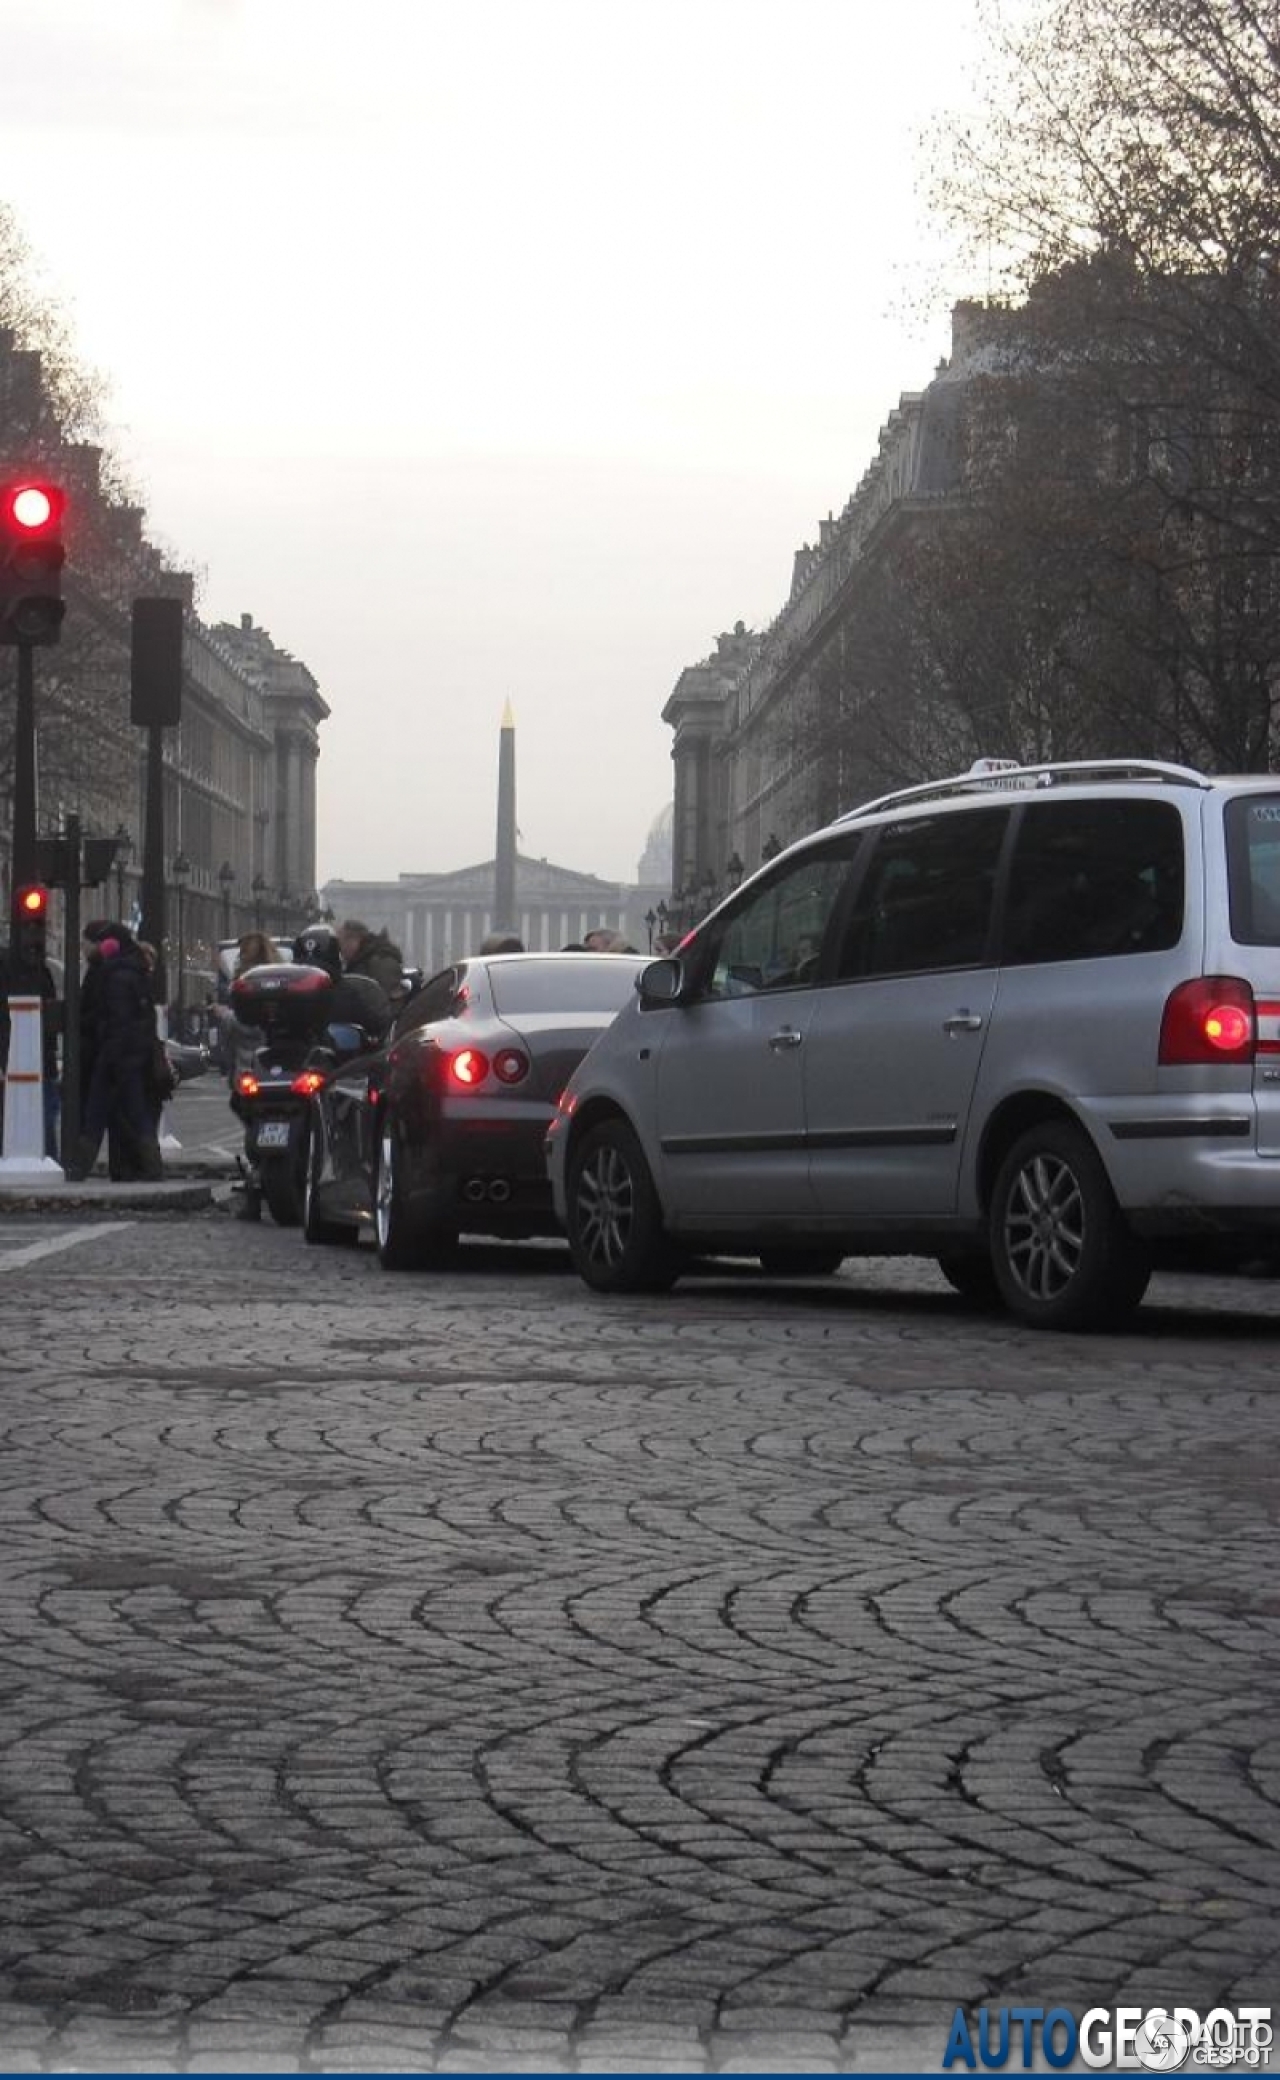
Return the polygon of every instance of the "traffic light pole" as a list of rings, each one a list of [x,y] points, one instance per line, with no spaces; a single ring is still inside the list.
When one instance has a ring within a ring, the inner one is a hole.
[[[14,737],[13,816],[10,887],[15,888],[34,878],[36,854],[36,783],[34,673],[34,651],[31,642],[19,642],[16,647],[17,673]]]
[[[80,957],[81,834],[79,817],[67,815],[65,837],[67,868],[64,898],[64,983],[62,1029],[62,1077],[60,1135],[60,1150],[64,1168],[72,1164],[81,1130]]]
[[[155,947],[157,963],[152,980],[158,1006],[169,1002],[165,953],[166,917],[164,811],[163,732],[160,725],[152,724],[147,727],[147,755],[142,887],[142,920],[140,937]]]
[[[42,973],[32,971],[20,933],[12,928],[9,952],[8,1001],[9,1040],[3,1094],[3,1153],[0,1157],[0,1179],[23,1182],[62,1176],[61,1168],[45,1155]],[[31,879],[36,861],[35,734],[33,647],[28,641],[17,643],[17,681],[15,713],[11,901],[16,902],[16,892]]]

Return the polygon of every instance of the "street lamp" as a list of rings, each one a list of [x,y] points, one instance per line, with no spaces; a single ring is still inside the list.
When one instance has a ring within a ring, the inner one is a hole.
[[[762,864],[768,864],[780,854],[783,849],[782,843],[775,833],[771,832],[761,848],[761,858]]]
[[[731,893],[736,891],[741,884],[745,871],[744,864],[736,849],[730,856],[726,864],[725,873],[726,882],[728,889]]]
[[[263,874],[259,871],[253,876],[250,886],[254,901],[256,930],[261,933],[263,929],[263,899],[267,885]]]
[[[222,905],[222,938],[227,939],[231,938],[230,921],[231,891],[236,878],[235,868],[225,859],[218,871],[217,878],[220,886]]]
[[[186,886],[191,874],[191,864],[184,852],[180,850],[174,858],[172,865],[172,875],[177,895],[177,983],[176,1002],[180,1021],[184,1005],[185,977],[184,907]]]
[[[125,916],[125,865],[133,850],[133,841],[128,829],[121,821],[115,833],[115,853],[114,862],[117,900],[116,913],[120,922],[128,924],[129,920]]]

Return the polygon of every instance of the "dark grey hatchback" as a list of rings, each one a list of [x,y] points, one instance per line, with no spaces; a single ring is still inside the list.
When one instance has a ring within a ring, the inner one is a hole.
[[[362,1225],[374,1225],[381,1262],[389,1268],[427,1267],[449,1260],[463,1232],[517,1239],[558,1233],[544,1161],[544,1141],[561,1091],[587,1052],[631,995],[644,958],[615,954],[526,953],[469,958],[430,978],[401,1014],[386,1046],[344,1064],[313,1096],[303,1231],[311,1244],[354,1242]]]

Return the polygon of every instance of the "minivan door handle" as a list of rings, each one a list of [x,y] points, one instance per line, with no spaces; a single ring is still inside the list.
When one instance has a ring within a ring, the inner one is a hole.
[[[771,1051],[780,1052],[798,1047],[803,1043],[803,1033],[786,1026],[771,1036],[767,1042]]]
[[[981,1015],[962,1010],[944,1019],[943,1024],[944,1031],[951,1035],[963,1032],[978,1031],[982,1026],[984,1021]]]

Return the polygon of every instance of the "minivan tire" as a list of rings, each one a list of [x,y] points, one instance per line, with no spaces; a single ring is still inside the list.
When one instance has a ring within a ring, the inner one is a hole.
[[[571,1155],[566,1208],[568,1237],[574,1266],[585,1283],[600,1292],[668,1291],[678,1275],[678,1257],[665,1231],[658,1194],[639,1141],[625,1120],[608,1118],[586,1132]]]
[[[999,1307],[1002,1296],[990,1259],[985,1254],[950,1252],[937,1258],[939,1269],[956,1294],[975,1307]]]
[[[1151,1276],[1151,1254],[1124,1221],[1097,1150],[1081,1128],[1061,1119],[1048,1119],[1024,1132],[1009,1150],[997,1174],[990,1210],[989,1243],[992,1268],[1002,1301],[1028,1327],[1087,1331],[1117,1322],[1138,1307]]]

